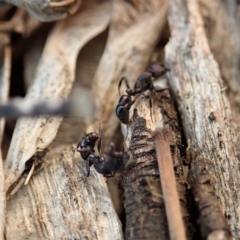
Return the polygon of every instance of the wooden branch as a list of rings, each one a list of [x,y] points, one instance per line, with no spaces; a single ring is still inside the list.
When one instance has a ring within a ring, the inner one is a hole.
[[[231,235],[229,227],[227,224],[227,222],[222,213],[221,205],[220,205],[214,190],[211,184],[216,181],[216,177],[213,172],[213,166],[210,160],[197,158],[191,165],[191,170],[189,174],[188,180],[191,185],[196,203],[200,214],[199,220],[201,233],[204,239],[212,239],[219,240],[226,239],[231,239]]]
[[[75,150],[75,146],[66,146],[58,149],[51,150],[39,160],[39,165],[43,164],[44,169],[32,176],[28,184],[21,187],[17,193],[8,201],[5,232],[6,239],[89,239],[110,240],[114,239],[119,240],[123,240],[122,227],[112,203],[106,183],[106,179],[96,172],[92,166],[90,176],[86,177],[84,173],[85,167],[85,163],[80,157],[79,153]],[[25,172],[23,177],[27,176],[28,172]],[[80,168],[76,165],[75,161],[77,161]]]
[[[102,122],[102,126],[105,142],[109,142],[114,133],[119,125],[119,121],[115,113],[115,109],[120,96],[119,96],[117,87],[121,77],[126,76],[129,80],[130,84],[134,84],[137,76],[143,71],[145,70],[152,55],[155,46],[161,34],[164,24],[165,26],[168,7],[168,0],[149,0],[148,2],[140,1],[114,1],[111,26],[110,25],[109,35],[106,47],[99,64],[92,85],[93,95],[96,96],[96,101],[98,108],[97,114]]]
[[[47,100],[39,100],[41,99],[36,100],[30,99],[32,100],[21,98],[14,98],[3,104],[0,104],[0,117],[8,118],[31,117],[37,117],[46,115],[51,116],[55,116],[68,115],[82,118],[82,120],[86,119],[92,121],[95,115],[96,109],[95,104],[90,93],[82,89],[76,93],[72,93],[69,100],[63,100],[59,98],[51,99],[51,101]],[[83,107],[79,108],[79,106],[80,105]]]
[[[0,118],[0,239],[4,239],[4,228],[5,224],[6,206],[6,196],[4,184],[5,184],[4,174],[3,167],[3,161],[1,148],[3,137],[5,123],[5,119],[4,118]],[[8,98],[10,86],[10,79],[12,54],[11,47],[9,46],[5,46],[4,51],[4,55],[3,64],[0,69],[1,73],[0,78],[0,102],[6,102]]]
[[[47,100],[60,97],[65,100],[68,98],[73,83],[75,78],[75,71],[77,56],[82,47],[95,36],[105,30],[110,20],[110,16],[111,3],[109,2],[99,4],[95,2],[95,4],[91,4],[82,11],[64,21],[57,23],[49,36],[37,68],[33,82],[25,98],[27,100]],[[5,186],[9,195],[11,195],[10,190],[14,192],[14,186],[17,186],[19,182],[23,183],[20,179],[25,169],[26,162],[40,149],[46,149],[51,144],[57,133],[63,117],[55,117],[44,116],[33,119],[20,118],[17,123],[14,131],[10,147],[4,165],[4,173],[6,177]]]
[[[161,187],[160,184],[154,140],[154,136],[155,128],[158,123],[162,122],[164,129],[169,132],[170,145],[174,168],[177,180],[177,186],[179,197],[181,201],[181,214],[184,220],[188,237],[190,239],[192,239],[193,231],[193,227],[189,219],[189,213],[187,209],[186,188],[185,184],[186,180],[186,176],[183,169],[183,159],[180,154],[181,136],[177,121],[177,116],[168,91],[152,95],[153,105],[152,120],[149,105],[149,99],[138,99],[137,103],[131,109],[135,108],[133,113],[130,114],[132,122],[127,126],[125,140],[125,161],[123,175],[122,186],[124,190],[124,203],[126,215],[126,230],[125,235],[126,239],[159,239],[159,235],[163,239],[169,239],[169,236]]]
[[[173,166],[168,137],[166,132],[161,128],[157,128],[155,134],[155,142],[157,157],[160,176],[165,206],[168,222],[169,234],[171,240],[179,239],[177,240],[184,240],[186,239],[182,216],[180,207],[179,198],[177,190],[177,186],[173,168]]]
[[[166,48],[166,61],[171,70],[169,74],[171,88],[176,98],[181,115],[184,129],[193,161],[195,161],[196,157],[209,159],[213,165],[213,171],[218,180],[211,184],[221,204],[223,212],[227,219],[234,239],[239,238],[240,226],[240,213],[239,209],[240,197],[240,183],[238,162],[236,148],[236,131],[232,123],[230,107],[223,90],[222,81],[218,67],[209,48],[209,46],[203,26],[203,23],[196,0],[173,0],[170,7],[169,18],[170,28],[172,36]]]
[[[238,139],[237,141],[240,141],[240,96],[240,87],[239,89],[240,79],[239,59],[240,51],[239,39],[240,31],[240,25],[238,9],[239,8],[237,3],[233,1],[217,1],[199,0],[199,6],[202,16],[206,33],[212,53],[213,53],[215,58],[218,63],[220,72],[225,84],[227,91],[226,91],[228,99],[230,103],[234,122],[237,124],[237,130],[236,132]],[[240,146],[236,145],[238,152],[240,152]],[[218,14],[212,14],[217,8]]]

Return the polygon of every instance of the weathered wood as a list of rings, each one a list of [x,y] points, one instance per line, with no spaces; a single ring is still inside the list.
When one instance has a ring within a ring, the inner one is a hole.
[[[7,203],[7,208],[6,225],[5,229],[6,239],[53,239],[99,239],[110,240],[114,239],[119,240],[123,239],[121,224],[113,207],[106,183],[106,179],[96,172],[92,167],[90,177],[86,177],[84,173],[85,167],[84,161],[80,161],[80,157],[78,152],[74,151],[75,146],[67,146],[65,147],[56,149],[49,152],[41,159],[44,163],[44,169],[30,178],[29,185],[24,185]],[[74,161],[78,161],[79,169]]]
[[[163,27],[166,22],[166,18],[168,6],[168,0],[149,0],[148,2],[140,1],[114,1],[113,10],[112,21],[110,26],[108,39],[106,47],[99,64],[92,85],[92,90],[99,108],[97,114],[102,122],[102,126],[105,142],[108,144],[113,134],[119,125],[119,122],[116,116],[115,111],[119,97],[117,86],[121,77],[125,76],[129,78],[130,84],[135,82],[136,76],[142,72],[146,68],[158,39],[159,39]]]
[[[12,53],[11,46],[7,45],[9,46],[5,46],[3,56],[3,63],[0,69],[0,103],[3,103],[7,101],[9,93],[10,85],[10,77],[11,69],[12,57]],[[0,118],[0,239],[4,239],[4,228],[5,224],[6,206],[6,196],[4,184],[5,184],[4,174],[3,167],[3,160],[1,147],[2,145],[4,129],[5,124],[5,120],[4,118]]]
[[[111,3],[103,3],[99,4],[92,4],[84,9],[84,12],[79,12],[73,16],[69,17],[66,21],[59,21],[54,28],[49,36],[35,74],[34,80],[26,96],[26,100],[48,100],[56,97],[67,98],[71,90],[75,75],[75,65],[78,53],[87,42],[105,29],[109,23],[111,15]],[[10,197],[15,186],[22,186],[17,182],[21,182],[21,176],[25,169],[25,163],[38,151],[46,148],[51,144],[57,133],[62,117],[51,117],[46,116],[35,119],[31,119],[23,118],[19,119],[15,128],[13,136],[6,160],[4,164],[4,172],[6,177],[5,188]],[[92,26],[90,28],[88,24]]]
[[[231,236],[229,226],[228,227],[227,222],[222,213],[221,205],[220,205],[214,190],[211,184],[216,180],[216,176],[214,175],[212,170],[213,166],[210,160],[197,158],[197,159],[193,161],[189,174],[188,181],[192,188],[194,196],[200,215],[199,219],[201,234],[204,239],[212,239],[219,240],[226,239],[231,239]]]
[[[210,50],[199,9],[197,1],[193,0],[172,0],[169,15],[169,21],[171,33],[171,38],[166,47],[166,61],[171,70],[169,74],[171,88],[178,104],[186,137],[189,144],[189,148],[193,162],[197,157],[209,159],[213,165],[213,172],[217,179],[212,185],[219,200],[222,206],[222,210],[231,228],[232,234],[235,239],[239,238],[240,224],[239,220],[240,216],[239,206],[240,198],[240,180],[238,162],[236,148],[236,140],[235,129],[232,124],[231,111],[223,89],[222,81],[217,63],[216,63]]]
[[[181,136],[177,120],[177,116],[170,96],[167,90],[162,93],[155,93],[152,97],[153,103],[152,120],[149,105],[149,99],[137,99],[138,103],[133,108],[135,108],[131,123],[127,126],[125,144],[125,160],[122,184],[124,191],[124,203],[126,214],[126,230],[125,235],[126,239],[169,239],[165,210],[160,182],[154,142],[154,133],[156,125],[162,122],[164,129],[169,133],[170,145],[175,173],[177,179],[178,191],[181,202],[182,215],[185,221],[186,228],[189,236],[192,236],[193,230],[189,218],[189,214],[186,207],[187,203],[186,198],[186,186],[184,185],[186,181],[186,176],[183,169],[183,159],[180,154]]]
[[[231,106],[232,116],[237,128],[236,134],[239,142],[240,138],[240,87],[239,89],[240,81],[240,71],[239,64],[240,46],[239,42],[240,28],[240,11],[239,6],[237,2],[231,1],[225,1],[223,0],[219,1],[215,0],[211,1],[205,0],[199,0],[199,6],[202,16],[206,33],[211,50],[218,64],[222,79],[224,80],[224,84],[226,88],[226,93]],[[238,152],[240,152],[240,147],[238,144],[236,147]],[[219,14],[212,14],[215,10]]]

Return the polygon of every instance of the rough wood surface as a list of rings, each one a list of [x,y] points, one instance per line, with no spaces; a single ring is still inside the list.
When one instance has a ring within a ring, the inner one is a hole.
[[[193,233],[192,225],[189,222],[189,214],[186,207],[187,203],[186,196],[186,186],[184,185],[186,181],[186,176],[183,169],[183,159],[181,155],[179,147],[181,144],[181,136],[176,114],[173,103],[168,91],[167,90],[162,93],[154,94],[153,99],[152,120],[150,114],[149,99],[139,99],[137,104],[132,108],[136,108],[133,113],[132,122],[127,126],[125,144],[125,159],[122,186],[124,190],[124,205],[126,213],[126,226],[125,235],[126,239],[169,239],[169,237],[163,197],[160,183],[158,167],[155,150],[154,135],[155,128],[157,124],[162,123],[165,130],[169,133],[170,145],[177,183],[178,191],[181,203],[182,216],[185,222],[187,232],[190,240]]]
[[[110,240],[114,239],[119,240],[123,239],[121,225],[112,204],[105,179],[92,168],[90,177],[86,177],[83,172],[85,165],[84,161],[79,161],[80,157],[78,152],[74,152],[75,146],[67,146],[69,147],[60,148],[50,151],[43,157],[44,169],[40,172],[36,174],[30,179],[29,184],[22,187],[7,203],[7,211],[5,232],[6,238],[10,240],[17,239],[53,239],[103,239]],[[80,168],[74,162],[78,161]]]
[[[125,76],[129,78],[130,82],[134,83],[137,75],[141,73],[146,68],[158,39],[159,39],[163,27],[166,22],[166,18],[168,6],[168,0],[149,0],[148,2],[140,1],[114,1],[113,8],[112,22],[109,30],[109,34],[107,44],[94,77],[92,85],[93,94],[99,107],[99,110],[97,114],[102,122],[102,128],[106,144],[107,142],[108,144],[119,123],[115,113],[115,110],[119,97],[117,86],[121,77]]]
[[[209,159],[213,165],[213,170],[216,180],[212,185],[221,204],[223,212],[230,226],[234,239],[239,238],[240,224],[240,213],[239,204],[240,198],[239,171],[236,147],[236,141],[235,128],[232,124],[232,117],[229,103],[226,98],[218,66],[210,50],[204,29],[199,7],[197,1],[193,0],[173,0],[170,7],[169,18],[171,37],[166,49],[166,61],[171,70],[169,74],[171,88],[176,98],[181,115],[184,129],[193,161],[197,157]]]
[[[33,84],[26,95],[26,99],[51,99],[55,97],[67,98],[71,90],[75,75],[75,66],[77,55],[80,50],[87,42],[106,28],[110,19],[110,14],[111,4],[106,3],[99,4],[91,4],[83,13],[79,12],[66,21],[58,22],[49,36],[36,72]],[[4,166],[6,180],[5,185],[7,193],[10,197],[20,186],[21,176],[25,168],[25,163],[38,151],[44,149],[49,146],[55,137],[63,117],[51,117],[45,116],[33,119],[29,119],[23,118],[18,120]],[[92,24],[90,28],[88,24]]]
[[[226,89],[227,96],[230,103],[233,119],[236,124],[237,129],[236,133],[238,142],[240,139],[240,87],[239,89],[240,81],[240,58],[239,60],[240,50],[239,38],[240,32],[240,12],[239,3],[232,1],[215,1],[199,0],[200,11],[202,15],[207,36],[211,50],[218,64],[222,79],[224,80],[224,85]],[[240,147],[238,144],[236,147],[239,155],[240,151]],[[217,8],[218,14],[212,14]]]
[[[3,56],[3,64],[0,69],[0,103],[3,103],[7,101],[9,93],[10,85],[10,79],[12,54],[11,47],[9,46],[5,46]],[[4,132],[5,119],[4,118],[0,118],[0,239],[4,238],[5,215],[6,207],[6,200],[5,185],[4,187],[5,181],[4,177],[3,164],[3,160],[1,148]]]
[[[206,159],[197,158],[197,159],[193,161],[189,174],[188,181],[192,188],[194,196],[200,215],[199,219],[201,234],[204,239],[214,239],[216,240],[231,239],[231,235],[229,227],[227,224],[227,222],[222,213],[221,205],[220,205],[214,190],[211,184],[216,180],[216,176],[213,173],[213,166],[210,160]]]

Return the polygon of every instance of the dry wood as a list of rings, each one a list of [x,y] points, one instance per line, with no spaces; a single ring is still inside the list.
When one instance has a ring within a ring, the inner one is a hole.
[[[102,126],[105,140],[108,144],[119,123],[119,122],[115,114],[115,110],[119,97],[117,88],[119,81],[122,76],[128,77],[131,83],[135,83],[136,77],[146,68],[152,54],[154,48],[160,36],[163,27],[166,22],[166,18],[168,6],[168,0],[150,0],[146,2],[142,1],[114,1],[113,11],[113,15],[106,48],[101,59],[94,78],[92,86],[93,94],[99,107],[98,115],[102,122]]]
[[[10,46],[5,46],[4,51],[4,55],[3,64],[0,69],[0,103],[3,103],[7,101],[9,92],[10,84],[11,61],[12,57],[11,54],[12,54]],[[3,137],[4,130],[5,120],[4,118],[0,118],[0,239],[4,238],[5,215],[6,206],[5,191],[4,183],[5,183],[3,167],[3,161],[1,148]]]
[[[73,91],[71,95],[68,100],[62,100],[59,98],[51,99],[51,101],[37,100],[37,101],[18,98],[14,98],[3,104],[0,104],[0,117],[10,118],[27,117],[36,117],[46,115],[50,116],[69,115],[81,118],[86,120],[91,120],[94,118],[96,109],[95,104],[89,91],[89,90],[81,88],[77,91]],[[84,106],[79,109],[79,103],[80,103]]]
[[[192,164],[188,180],[191,185],[196,203],[200,213],[200,219],[199,217],[200,227],[201,233],[203,238],[208,240],[212,239],[219,240],[227,239],[231,239],[230,229],[227,224],[227,222],[222,213],[222,210],[218,200],[217,199],[215,192],[211,184],[217,179],[212,170],[213,165],[210,160],[197,158]]]
[[[199,5],[202,16],[203,17],[204,25],[211,50],[213,52],[214,56],[218,63],[221,74],[226,86],[227,90],[227,96],[230,103],[234,121],[237,123],[237,136],[240,140],[240,96],[240,90],[239,86],[240,82],[240,73],[239,64],[240,46],[239,42],[240,28],[240,16],[238,7],[237,3],[233,1],[229,2],[223,1],[215,1],[199,0]],[[212,14],[217,8],[218,14]],[[239,146],[236,146],[239,153],[240,149]]]
[[[90,177],[86,177],[83,173],[86,164],[80,160],[79,152],[74,151],[75,146],[67,146],[65,147],[56,149],[47,153],[41,160],[45,162],[43,171],[36,174],[31,178],[29,184],[22,187],[7,203],[6,229],[6,239],[50,239],[99,239],[110,240],[114,239],[119,240],[123,239],[121,226],[112,204],[107,187],[105,179],[92,168]],[[79,160],[79,169],[74,162]]]
[[[192,0],[185,1],[181,0],[172,0],[169,15],[169,20],[172,36],[166,48],[166,60],[171,70],[169,75],[170,79],[170,84],[178,104],[182,119],[184,129],[193,161],[195,161],[196,157],[209,159],[213,165],[213,172],[217,179],[212,185],[221,204],[223,212],[227,219],[231,229],[233,236],[236,240],[239,236],[240,226],[239,220],[240,216],[239,206],[240,198],[238,160],[237,158],[235,128],[231,123],[231,113],[229,105],[223,90],[222,81],[218,67],[209,48],[197,2],[198,1]]]
[[[69,14],[71,14],[76,13],[82,1],[80,0],[65,0],[61,1],[45,0],[5,0],[5,2],[16,5],[17,6],[25,8],[28,12],[30,14],[35,18],[41,21],[51,21],[58,20],[64,18]]]
[[[177,190],[177,186],[175,177],[173,167],[172,159],[170,149],[170,145],[167,134],[162,128],[156,128],[155,137],[155,142],[157,157],[160,176],[162,189],[167,217],[168,221],[168,225],[170,238],[172,240],[178,239],[179,240],[184,240],[186,239],[183,221],[180,206],[179,198]]]
[[[105,29],[109,22],[111,5],[110,3],[104,3],[100,4],[90,4],[89,8],[85,7],[84,12],[80,12],[65,21],[58,22],[49,37],[37,69],[33,83],[27,94],[26,99],[33,100],[44,100],[51,99],[55,97],[67,98],[73,84],[75,73],[75,65],[78,53],[83,46],[92,38]],[[18,120],[4,166],[4,171],[6,178],[5,186],[9,196],[10,196],[16,186],[20,188],[21,176],[25,169],[26,162],[38,151],[44,149],[50,145],[56,135],[59,126],[63,117],[46,117],[48,116],[35,119],[22,119]]]
[[[149,107],[149,99],[142,99],[132,108],[136,108],[133,113],[132,122],[127,126],[125,144],[125,160],[122,184],[124,191],[124,203],[126,214],[126,226],[125,235],[126,239],[169,239],[164,203],[160,184],[154,140],[154,133],[157,124],[162,123],[165,130],[169,132],[170,145],[174,168],[177,179],[177,185],[179,197],[181,201],[181,214],[184,219],[187,232],[188,238],[192,240],[193,229],[189,219],[189,213],[186,207],[188,203],[186,199],[186,186],[184,185],[186,181],[186,176],[183,169],[183,159],[180,154],[181,136],[177,121],[177,116],[169,93],[167,91],[153,95],[153,99],[152,120]]]

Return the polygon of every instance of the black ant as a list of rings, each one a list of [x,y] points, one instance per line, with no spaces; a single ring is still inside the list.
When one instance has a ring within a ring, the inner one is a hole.
[[[132,99],[132,96],[135,96],[139,94],[143,94],[146,97],[143,93],[147,90],[149,90],[151,94],[151,92],[160,92],[166,90],[166,88],[156,90],[153,84],[153,81],[157,78],[162,76],[170,69],[166,68],[163,64],[154,64],[149,68],[147,72],[142,73],[137,79],[133,90],[131,89],[129,85],[128,80],[126,77],[122,77],[119,82],[118,87],[119,92],[120,92],[120,88],[123,82],[125,83],[127,88],[126,91],[126,95],[122,95],[116,108],[116,114],[121,122],[124,124],[128,124],[129,122],[129,111],[132,105],[134,104],[135,100]],[[150,107],[152,110],[152,105],[151,98],[150,96]]]
[[[123,162],[122,153],[115,152],[115,148],[113,143],[110,144],[109,151],[107,154],[103,155],[101,151],[102,139],[101,137],[102,135],[100,130],[100,137],[97,133],[93,132],[86,134],[83,138],[77,145],[77,151],[80,152],[81,156],[86,162],[87,177],[90,173],[90,168],[93,164],[96,170],[96,171],[105,176],[108,177],[114,176],[115,172],[120,168]],[[98,141],[98,145],[97,146],[99,154],[100,155],[95,155],[95,153],[94,148],[97,141]]]
[[[83,137],[83,138],[77,145],[77,150],[81,155],[82,159],[86,161],[87,176],[89,176],[90,172],[90,168],[92,164],[88,159],[89,155],[95,152],[94,149],[96,143],[99,138],[99,136],[96,132],[92,132],[87,134]]]
[[[119,170],[123,163],[123,153],[117,152],[115,152],[115,146],[112,142],[109,147],[109,152],[106,154],[102,155],[100,148],[101,148],[101,144],[98,144],[98,150],[100,154],[99,156],[98,156],[93,153],[89,155],[89,160],[93,165],[98,173],[102,174],[106,177],[113,177],[116,171]]]

